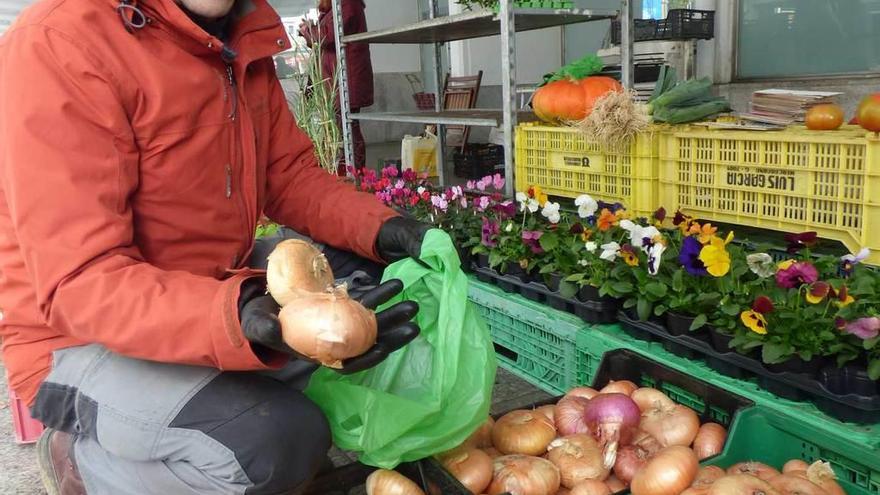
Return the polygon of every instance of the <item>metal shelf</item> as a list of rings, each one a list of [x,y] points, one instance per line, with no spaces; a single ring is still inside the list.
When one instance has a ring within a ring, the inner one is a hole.
[[[498,14],[491,11],[479,11],[434,18],[403,26],[346,36],[342,38],[344,43],[364,42],[374,44],[416,44],[445,42],[491,36],[501,34],[501,20]],[[516,31],[520,32],[551,27],[613,18],[617,16],[618,10],[570,9],[513,9],[516,20]]]
[[[382,112],[350,114],[349,118],[353,120],[417,123],[448,125],[462,125],[484,127],[499,127],[503,122],[503,111],[499,109],[470,109],[468,110],[446,110],[438,112],[425,111],[417,112]],[[518,121],[525,122],[537,120],[535,113],[528,111],[518,111],[517,116]]]

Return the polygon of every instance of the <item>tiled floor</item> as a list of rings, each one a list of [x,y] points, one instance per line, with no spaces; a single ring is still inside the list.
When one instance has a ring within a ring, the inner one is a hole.
[[[16,445],[13,441],[12,423],[7,399],[5,392],[0,394],[0,495],[31,495],[46,494],[41,486],[35,458],[33,445]],[[549,396],[536,388],[503,370],[499,369],[494,389],[492,412],[496,413],[506,411],[542,400]],[[339,465],[350,463],[353,457],[335,449],[331,454],[334,464]],[[0,361],[0,391],[6,391],[5,370]]]

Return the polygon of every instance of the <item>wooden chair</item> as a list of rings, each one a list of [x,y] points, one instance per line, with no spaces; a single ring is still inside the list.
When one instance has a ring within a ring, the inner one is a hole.
[[[450,110],[457,109],[462,110],[475,108],[482,79],[483,71],[479,71],[476,76],[461,76],[453,77],[447,73],[443,91],[443,109]],[[452,147],[459,147],[463,153],[466,149],[469,132],[469,126],[459,125],[447,125],[446,130],[446,145]]]

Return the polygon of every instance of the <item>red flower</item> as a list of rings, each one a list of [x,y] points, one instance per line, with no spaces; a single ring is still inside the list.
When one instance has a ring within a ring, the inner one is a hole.
[[[420,197],[417,195],[414,195],[410,196],[409,202],[411,206],[416,206],[420,200]]]
[[[571,226],[571,227],[569,231],[570,234],[580,234],[584,232],[584,228],[582,224],[580,223],[576,223]]]
[[[796,253],[802,249],[812,247],[816,245],[818,241],[818,236],[816,232],[805,232],[798,234],[786,234],[784,238],[788,245],[787,251],[790,255]]]
[[[758,296],[753,303],[752,308],[753,311],[766,315],[774,311],[775,307],[772,301],[769,297],[765,296]]]
[[[661,223],[664,222],[667,216],[667,212],[665,208],[664,207],[660,207],[659,209],[655,211],[653,215],[654,219]]]

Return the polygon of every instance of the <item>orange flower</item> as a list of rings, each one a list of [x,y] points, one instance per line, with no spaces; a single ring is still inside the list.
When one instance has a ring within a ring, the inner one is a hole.
[[[618,221],[631,218],[631,214],[626,210],[622,208],[615,213],[615,217],[616,217]]]
[[[597,222],[598,227],[600,231],[607,231],[618,223],[618,220],[614,213],[607,209],[603,209]]]
[[[693,224],[689,227],[688,234],[697,236],[700,243],[705,245],[711,241],[712,237],[716,234],[718,229],[709,223],[704,224],[701,226],[698,222],[693,222]]]

